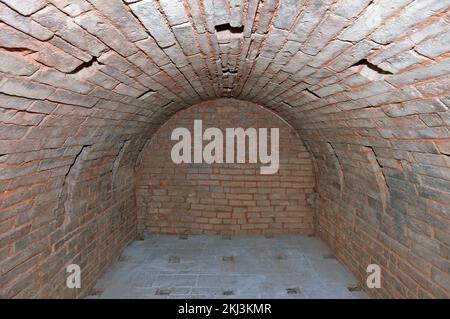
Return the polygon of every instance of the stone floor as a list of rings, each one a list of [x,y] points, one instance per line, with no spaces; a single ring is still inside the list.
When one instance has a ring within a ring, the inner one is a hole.
[[[295,235],[279,236],[268,238],[261,236],[235,236],[228,240],[217,236],[190,236],[186,239],[177,236],[153,235],[142,241],[136,241],[126,248],[120,260],[101,278],[96,287],[97,294],[87,298],[368,298],[362,291],[349,291],[348,287],[356,285],[356,279],[341,263],[337,261],[320,238]]]

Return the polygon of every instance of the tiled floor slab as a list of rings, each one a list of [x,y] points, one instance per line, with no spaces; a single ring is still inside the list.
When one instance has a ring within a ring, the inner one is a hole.
[[[328,248],[319,238],[296,235],[282,235],[271,238],[260,236],[235,236],[230,239],[223,239],[217,236],[190,236],[186,239],[181,239],[177,236],[163,235],[151,235],[140,241],[136,241],[126,248],[120,261],[111,268],[98,283],[96,288],[101,294],[87,298],[301,298],[367,298],[366,294],[360,291],[349,291],[347,287],[356,285],[356,279],[340,262],[334,259]]]

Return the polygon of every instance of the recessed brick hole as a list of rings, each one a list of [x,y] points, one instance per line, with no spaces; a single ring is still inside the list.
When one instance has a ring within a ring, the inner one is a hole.
[[[234,262],[234,256],[223,256],[222,259],[223,261],[228,262]]]
[[[274,238],[274,234],[272,233],[267,233],[266,235],[265,233],[265,238],[272,239],[270,238]]]
[[[286,290],[287,294],[298,294],[300,293],[300,289],[297,287],[293,287],[295,288],[287,288]]]
[[[136,240],[139,241],[144,241],[145,239],[145,235],[141,234],[139,234],[138,236],[137,234]]]
[[[282,252],[283,253],[279,253],[276,255],[276,259],[281,260],[283,260],[287,259],[287,255],[286,254]]]
[[[370,62],[366,59],[362,59],[353,65],[354,66],[365,66],[378,73],[381,75],[392,75],[393,73],[389,71],[381,69],[380,67]]]
[[[187,240],[188,238],[188,234],[180,234],[179,237],[180,240]]]
[[[362,291],[362,287],[358,284],[351,284],[347,286],[347,289],[351,292],[355,292]]]
[[[229,31],[230,33],[237,34],[243,33],[244,28],[243,26],[237,27],[233,27],[228,23],[224,24],[218,25],[215,26],[216,32],[218,32]]]
[[[333,254],[323,254],[323,258],[326,259],[336,259],[336,256]]]
[[[230,295],[234,295],[234,291],[230,290],[225,290],[224,292],[223,290],[223,295],[228,295],[226,296]]]
[[[169,259],[169,263],[180,263],[181,258],[178,256],[170,256]]]
[[[155,291],[155,295],[170,295],[171,291],[170,288],[157,288],[156,293]]]
[[[222,234],[221,238],[223,239],[221,240],[231,240],[232,238],[231,234]]]

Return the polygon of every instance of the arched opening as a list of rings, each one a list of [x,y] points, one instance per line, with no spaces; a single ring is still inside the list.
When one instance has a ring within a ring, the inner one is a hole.
[[[446,298],[450,295],[449,266],[450,139],[449,60],[449,1],[418,1],[313,1],[145,0],[127,1],[79,0],[71,2],[55,0],[0,0],[0,298],[85,297],[95,292],[95,287],[106,271],[126,262],[126,247],[132,251],[146,245],[149,233],[170,233],[189,237],[175,241],[179,247],[197,245],[207,250],[208,236],[239,238],[243,236],[263,236],[252,248],[261,249],[271,241],[303,250],[305,256],[316,250],[312,268],[325,271],[323,264],[344,265],[357,279],[353,283],[372,297],[405,298]],[[176,166],[167,159],[167,137],[171,125],[189,126],[198,114],[208,127],[270,127],[279,122],[281,147],[279,172],[272,176],[257,173],[261,165],[239,164]],[[177,267],[196,267],[176,254],[166,255],[164,239],[155,242],[153,260]],[[73,263],[81,267],[83,284],[79,289],[66,286],[67,267]],[[374,264],[381,272],[381,287],[370,288],[365,281]],[[270,261],[288,267],[293,260],[299,268],[305,260],[286,253]],[[211,269],[219,264],[230,265],[231,254],[223,253]],[[135,273],[137,282],[141,276],[153,276],[158,268]],[[286,281],[303,280],[306,287],[308,275],[297,273]],[[209,105],[214,107],[188,117],[189,111]],[[280,238],[293,234],[306,236],[303,241]],[[284,161],[294,161],[292,170],[283,169]],[[231,106],[229,114],[218,112]],[[194,181],[189,190],[181,186]],[[251,241],[240,241],[246,247]]]
[[[273,113],[256,104],[232,99],[220,99],[200,103],[179,112],[162,125],[143,149],[136,171],[137,204],[138,214],[138,228],[148,232],[167,234],[274,234],[291,233],[314,234],[313,209],[307,200],[314,196],[315,188],[312,160],[302,141],[293,128]],[[171,139],[172,132],[179,127],[188,129],[191,134],[189,144],[194,144],[194,134],[200,134],[203,154],[210,140],[203,140],[203,134],[209,128],[216,128],[221,131],[216,151],[221,153],[220,158],[214,158],[214,163],[207,163],[204,158],[201,163],[194,163],[194,147],[191,147],[191,161],[187,163],[174,163],[170,153],[176,142]],[[257,158],[261,147],[266,147],[268,155],[272,155],[270,140],[262,146],[261,136],[257,135],[259,129],[268,129],[270,134],[271,127],[279,130],[278,155],[273,161],[278,161],[276,173],[261,175],[261,167],[269,165],[261,162],[261,158]],[[233,146],[227,144],[226,130],[238,128],[255,130],[253,135],[247,135],[245,149],[241,163],[237,162],[238,146],[238,138],[233,136]],[[200,121],[203,127],[200,132],[194,132],[194,121]],[[250,163],[250,147],[255,153],[255,163]],[[227,161],[229,148],[233,150],[233,157],[231,161]]]

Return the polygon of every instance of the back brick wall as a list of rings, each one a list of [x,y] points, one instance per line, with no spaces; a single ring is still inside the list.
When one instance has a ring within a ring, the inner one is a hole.
[[[310,234],[314,232],[313,219],[313,210],[308,203],[308,199],[314,191],[314,182],[312,160],[302,141],[291,127],[274,114],[253,103],[227,99],[220,99],[199,104],[178,113],[160,128],[143,150],[137,172],[138,231],[156,233],[179,234],[183,233],[198,234],[260,234],[295,233]],[[187,127],[193,135],[193,122],[199,119],[203,120],[203,130],[209,127],[218,127],[225,133],[225,128],[279,128],[280,136],[280,167],[278,173],[271,175],[260,175],[260,164],[174,164],[171,158],[171,148],[177,142],[170,139],[172,130],[178,127]]]

